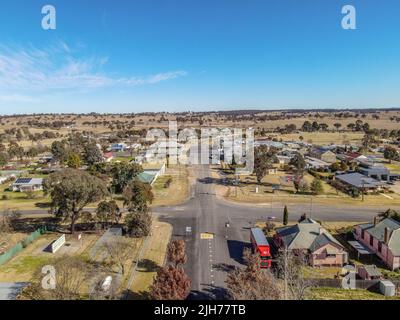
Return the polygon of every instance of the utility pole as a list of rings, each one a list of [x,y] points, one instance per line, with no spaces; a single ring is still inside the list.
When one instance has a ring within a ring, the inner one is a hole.
[[[284,300],[288,300],[288,284],[287,275],[287,271],[288,265],[287,267],[288,261],[288,251],[287,246],[285,246],[284,253]]]
[[[364,202],[364,193],[365,185],[365,181],[366,180],[362,179],[362,202]]]

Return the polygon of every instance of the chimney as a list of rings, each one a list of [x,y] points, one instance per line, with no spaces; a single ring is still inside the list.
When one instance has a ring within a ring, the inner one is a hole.
[[[384,232],[384,243],[387,244],[388,244],[391,234],[391,230],[389,228],[385,227]]]

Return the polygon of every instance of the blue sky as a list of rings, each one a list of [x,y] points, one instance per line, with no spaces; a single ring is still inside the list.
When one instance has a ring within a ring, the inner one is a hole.
[[[246,109],[362,107],[400,107],[400,3],[396,0],[251,0],[111,0],[62,0],[2,0],[0,6],[0,114],[46,112],[124,112]],[[45,31],[41,28],[41,7],[46,4],[53,4],[57,10],[57,30]],[[357,30],[342,30],[341,25],[341,7],[351,3],[357,10]]]

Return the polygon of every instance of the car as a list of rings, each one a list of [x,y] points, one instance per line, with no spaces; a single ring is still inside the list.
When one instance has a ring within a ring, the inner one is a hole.
[[[393,181],[388,181],[387,184],[390,185],[394,185],[397,184]]]

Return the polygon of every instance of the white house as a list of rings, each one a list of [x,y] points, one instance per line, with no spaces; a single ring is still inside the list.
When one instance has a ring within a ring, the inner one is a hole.
[[[37,191],[43,190],[43,179],[41,178],[19,178],[12,184],[11,189],[15,192]]]

